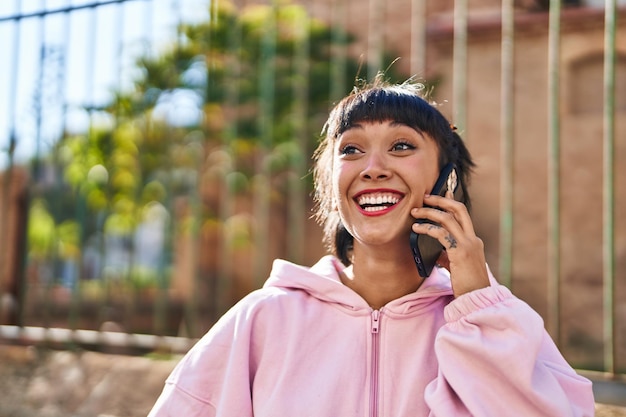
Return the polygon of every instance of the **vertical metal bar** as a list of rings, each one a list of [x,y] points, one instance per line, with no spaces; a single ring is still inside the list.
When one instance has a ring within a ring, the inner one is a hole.
[[[168,280],[166,275],[168,270],[164,257],[161,262],[158,274],[158,284],[155,297],[151,300],[153,316],[152,319],[152,331],[158,335],[163,335],[165,331],[165,325],[167,310]],[[195,284],[196,274],[192,273],[191,281],[193,287],[190,293],[191,300],[189,306],[191,307],[185,311],[185,318],[189,335],[193,337],[193,332],[196,327],[197,318],[195,314],[196,310],[195,297]],[[178,0],[172,0],[170,8],[178,26],[180,23],[180,14],[176,14],[176,12],[180,13],[181,8]],[[171,221],[168,225],[169,238],[172,239],[176,236],[175,229],[176,220],[174,219],[175,215],[171,214]],[[176,37],[176,49],[180,40],[180,36]],[[173,188],[170,180],[169,193],[173,192]],[[175,243],[170,241],[170,248],[174,247]],[[195,271],[193,267],[190,271]],[[166,129],[170,129],[169,125]],[[170,213],[174,213],[173,209]],[[191,256],[193,262],[193,256]]]
[[[426,47],[427,43],[426,34],[426,0],[412,0],[411,5],[411,39],[410,70],[412,76],[425,77],[426,69]]]
[[[307,124],[309,77],[309,55],[310,51],[309,32],[310,23],[307,10],[303,8],[303,13],[294,21],[296,37],[294,35],[294,63],[295,73],[293,77],[294,111],[294,124],[295,128],[294,135],[297,146],[294,150],[290,163],[291,173],[288,178],[289,183],[288,212],[288,225],[287,248],[289,259],[299,263],[303,262],[305,227],[305,218],[302,214],[306,212],[306,191],[303,179],[306,174],[306,155],[308,155],[307,142]]]
[[[234,213],[234,202],[236,190],[236,174],[232,172],[224,174],[223,181],[223,194],[220,200],[219,216],[222,227],[222,238],[220,248],[221,252],[218,261],[218,280],[216,288],[217,295],[215,316],[220,316],[230,307],[233,273],[233,243],[228,237],[226,226],[228,221]],[[234,153],[235,141],[238,135],[237,115],[240,97],[241,59],[242,27],[238,19],[236,24],[228,28],[228,51],[227,67],[225,85],[225,107],[232,116],[227,118],[223,136],[224,148],[232,162],[231,169],[236,172]],[[235,13],[239,13],[238,8]]]
[[[9,135],[10,133],[9,154],[9,167],[12,167],[13,157],[13,153],[17,144],[16,123],[16,106],[18,96],[17,89],[19,74],[19,55],[21,39],[20,34],[20,20],[13,20],[13,26],[14,30],[12,58],[11,63],[11,78],[9,84],[9,97],[11,105],[9,105],[8,111]],[[20,2],[19,0],[15,0],[15,8],[17,15],[21,14]],[[3,254],[6,251],[2,250]]]
[[[85,104],[88,108],[88,117],[89,121],[88,130],[86,134],[88,141],[93,133],[93,116],[94,98],[93,94],[94,88],[94,67],[96,48],[97,19],[96,8],[91,8],[88,10],[90,22],[87,37],[85,57],[86,65],[85,90],[87,95]],[[85,248],[86,232],[87,201],[80,186],[76,191],[76,215],[79,226],[80,234],[80,248]],[[69,328],[76,329],[78,324],[81,293],[78,289],[80,286],[78,282],[73,286],[68,322],[69,320]],[[103,241],[104,237],[100,238],[100,253],[101,259],[105,259],[105,246]],[[108,287],[107,283],[102,282],[107,294],[102,301],[103,304],[108,302]],[[78,271],[82,270],[82,252],[79,256]],[[103,224],[103,221],[97,224]]]
[[[604,162],[603,185],[603,304],[604,352],[604,365],[605,371],[614,374],[616,370],[615,357],[616,352],[615,301],[615,174],[615,160],[614,156],[615,140],[615,106],[616,52],[616,0],[606,0],[605,15],[604,68],[604,101],[603,124],[603,156]]]
[[[60,82],[61,86],[60,89],[62,97],[62,108],[61,135],[65,135],[67,124],[67,111],[68,107],[67,100],[67,74],[69,50],[70,34],[70,15],[68,11],[63,14],[63,33],[61,53],[62,57],[62,63],[60,73],[62,74]]]
[[[199,291],[202,278],[200,272],[201,229],[203,221],[202,198],[200,194],[200,190],[202,186],[202,177],[207,146],[205,134],[188,134],[188,137],[193,137],[198,149],[198,153],[194,156],[196,181],[194,182],[189,199],[192,219],[191,236],[192,245],[190,258],[192,275],[192,282],[193,284],[191,296],[192,303],[190,312],[193,319],[193,326],[189,326],[192,332],[189,336],[196,337],[204,331],[200,325],[200,296]],[[210,60],[206,67],[208,83],[203,102],[206,103],[212,87],[213,79],[211,71],[215,69],[215,61]],[[219,24],[218,19],[217,2],[211,2],[209,13],[210,24],[215,25]],[[164,304],[162,321],[165,322],[167,309],[167,286],[163,285],[162,300]],[[179,24],[183,24],[182,15]],[[209,45],[213,42],[210,38]],[[182,6],[178,8],[182,10]],[[213,301],[210,305],[214,305]]]
[[[124,23],[126,19],[126,9],[122,3],[118,3],[113,6],[115,9],[116,15],[115,27],[112,36],[111,42],[116,45],[115,62],[111,63],[114,75],[113,83],[116,89],[121,92],[123,88],[122,81],[124,53]],[[128,332],[133,332],[132,328],[133,324],[132,320],[135,315],[135,303],[130,294],[117,294],[122,300],[115,302],[120,302],[123,307],[121,317],[117,318]],[[135,268],[137,249],[135,236],[130,236],[128,268],[123,279],[125,282],[124,291],[130,292],[132,277],[135,273]],[[113,123],[113,130],[118,129],[120,118],[120,113],[116,107],[112,110],[114,116]],[[135,203],[134,207],[133,218],[137,220],[140,211]],[[134,197],[135,201],[138,201],[141,187],[137,187]],[[113,318],[105,318],[105,320],[113,320]],[[111,102],[116,103],[115,97]]]
[[[556,343],[560,346],[560,87],[559,83],[560,75],[560,24],[561,0],[551,0],[549,12],[548,63],[548,194],[548,277],[547,300],[548,306],[547,327]]]
[[[190,269],[192,276],[192,288],[188,315],[190,336],[196,338],[201,331],[200,326],[200,296],[199,292],[201,275],[200,277],[200,232],[202,225],[202,215],[201,198],[199,194],[202,180],[202,173],[205,157],[205,151],[206,147],[204,134],[188,134],[194,141],[198,141],[197,146],[191,149],[198,149],[197,154],[191,155],[195,160],[196,180],[191,188],[189,199],[191,222],[190,232],[191,238]],[[162,332],[166,329],[165,325],[166,321],[168,298],[168,292],[167,281],[163,280],[158,302],[159,308],[156,312],[159,328]]]
[[[383,41],[384,19],[384,9],[385,3],[381,0],[369,0],[369,15],[368,38],[368,80],[373,80],[377,74],[382,70],[382,57]]]
[[[70,11],[63,12],[63,32],[62,47],[60,48],[61,60],[59,74],[60,74],[59,87],[62,105],[61,127],[60,132],[61,138],[66,135],[67,113],[67,74],[69,49],[70,31]],[[55,200],[51,202],[51,211],[56,219],[62,217],[56,217],[63,214],[62,201]],[[65,185],[62,178],[63,174],[59,172],[55,174],[55,179],[54,183],[55,191],[61,195],[61,191]],[[53,149],[54,164],[57,166],[62,166],[61,161],[61,151],[57,145]],[[79,277],[81,273],[80,262],[75,273]]]
[[[168,213],[166,220],[162,225],[163,239],[163,245],[161,249],[161,255],[158,262],[157,271],[157,299],[153,301],[153,306],[154,311],[153,320],[153,329],[157,329],[159,320],[163,313],[159,312],[158,302],[164,291],[160,290],[166,285],[167,279],[166,274],[168,273],[171,262],[174,244],[173,240],[175,235],[174,229],[176,222],[172,207],[170,194],[171,188],[168,191],[168,199],[164,204]],[[144,53],[147,57],[152,57],[155,52],[152,48],[155,36],[154,13],[153,0],[149,0],[144,3],[143,37]],[[133,297],[131,313],[134,317],[133,311],[136,307],[136,298]],[[149,121],[148,125],[152,125],[152,114],[150,113],[145,115]],[[150,127],[146,127],[146,134],[149,135]],[[186,332],[191,335],[188,327]],[[151,134],[158,134],[155,131]]]
[[[468,0],[455,0],[454,5],[454,28],[453,51],[453,90],[452,94],[453,98],[453,123],[458,127],[461,132],[465,131],[467,122],[467,43],[468,21]]]
[[[32,164],[32,182],[36,185],[41,180],[40,175],[41,132],[44,82],[44,76],[46,60],[45,39],[45,15],[40,15],[37,19],[39,30],[39,35],[37,43],[39,49],[38,76],[36,81],[35,94],[35,152]],[[53,287],[57,285],[56,278],[57,268],[52,266],[52,273],[44,287],[43,312],[44,317],[42,321],[46,327],[50,325],[51,307],[55,302],[53,295]],[[39,187],[32,187],[29,191],[29,198],[31,201],[38,196]],[[51,254],[53,261],[53,266],[58,262],[58,252],[53,250]],[[39,1],[39,10],[45,10],[45,0]],[[54,239],[59,239],[55,229],[55,234]]]
[[[17,100],[17,89],[19,74],[19,53],[21,40],[20,37],[20,20],[15,20],[13,25],[14,29],[13,56],[11,63],[9,89],[8,123],[9,139],[7,168],[3,176],[2,193],[2,203],[5,209],[0,217],[0,236],[5,236],[8,227],[9,199],[10,199],[13,180],[14,152],[17,145],[16,122],[16,117],[15,112]],[[10,283],[11,279],[6,268],[6,259],[8,240],[4,238],[0,244],[0,293],[4,293],[9,291]],[[5,324],[10,317],[8,310],[11,307],[3,305],[5,299],[0,296],[0,324]],[[21,322],[21,314],[25,292],[25,281],[22,285],[21,294],[16,295],[22,299],[16,300],[20,312],[18,312],[18,322]],[[20,2],[15,0],[15,8],[19,14]],[[5,309],[7,315],[5,318]]]
[[[46,54],[45,37],[45,18],[43,14],[37,19],[39,28],[39,34],[38,43],[40,51],[39,72],[39,77],[37,83],[35,103],[36,122],[35,147],[35,154],[33,160],[33,178],[36,183],[40,180],[41,148],[42,139],[41,134],[44,88],[44,79]],[[39,5],[40,10],[45,10],[45,0],[40,0]]]
[[[347,93],[346,84],[347,50],[346,15],[346,6],[344,0],[335,0],[332,5],[333,9],[331,14],[333,21],[331,24],[331,42],[333,50],[331,58],[330,98],[329,102],[333,102],[340,99],[343,95]]]
[[[257,172],[255,184],[255,211],[256,233],[255,249],[256,253],[255,284],[260,286],[269,272],[269,224],[270,218],[269,214],[270,206],[270,171],[268,161],[268,150],[272,148],[273,138],[273,130],[275,90],[275,65],[277,26],[277,5],[273,3],[261,44],[260,81],[259,92],[260,104],[259,127],[260,141]]]
[[[502,0],[502,29],[501,52],[501,112],[500,116],[501,130],[501,160],[500,197],[500,271],[499,278],[503,284],[510,288],[512,283],[512,268],[513,216],[514,146],[514,7],[514,0]]]

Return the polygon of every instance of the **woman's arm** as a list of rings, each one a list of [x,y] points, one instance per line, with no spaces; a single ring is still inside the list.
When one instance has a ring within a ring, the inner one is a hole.
[[[250,337],[249,326],[241,312],[242,308],[240,304],[225,314],[207,334],[185,355],[167,379],[163,390],[148,417],[230,417],[235,416],[252,417],[250,357]]]
[[[567,363],[545,330],[541,317],[525,303],[512,295],[505,286],[496,285],[462,295],[446,307],[445,314],[447,323],[439,330],[435,343],[435,349],[439,365],[439,375],[426,389],[426,400],[430,408],[432,417],[463,416],[485,417],[522,416],[562,417],[569,416],[593,416],[595,405],[590,381],[578,375]]]

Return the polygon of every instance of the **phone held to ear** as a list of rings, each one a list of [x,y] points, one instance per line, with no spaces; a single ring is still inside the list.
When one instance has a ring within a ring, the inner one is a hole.
[[[425,234],[418,234],[411,230],[410,239],[410,245],[415,262],[419,273],[421,277],[426,278],[430,275],[441,253],[444,248],[439,241]],[[449,188],[453,192],[455,200],[462,201],[463,194],[458,179],[455,165],[449,162],[441,171],[440,175],[431,191],[431,195],[445,196]],[[416,223],[423,223],[436,224],[426,219],[416,219]]]

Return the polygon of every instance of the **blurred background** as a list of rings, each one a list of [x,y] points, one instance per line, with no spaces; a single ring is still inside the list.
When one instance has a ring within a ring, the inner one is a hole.
[[[320,229],[312,219],[311,157],[330,107],[358,83],[384,71],[390,81],[418,80],[464,138],[478,165],[471,186],[475,226],[485,245],[492,273],[543,316],[548,330],[572,366],[617,378],[626,371],[626,139],[626,1],[576,0],[276,0],[4,0],[0,8],[0,344],[46,345],[63,348],[122,349],[127,353],[162,351],[182,353],[239,299],[263,284],[276,257],[311,266],[325,252]]]

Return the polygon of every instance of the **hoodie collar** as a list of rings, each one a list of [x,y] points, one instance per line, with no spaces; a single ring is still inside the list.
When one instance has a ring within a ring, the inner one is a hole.
[[[302,290],[320,300],[341,306],[351,311],[361,311],[372,312],[371,308],[362,297],[341,282],[338,271],[342,266],[341,262],[335,257],[328,255],[323,257],[312,267],[305,267],[280,259],[275,260],[269,277],[264,286]],[[392,301],[382,308],[388,311],[400,314],[406,314],[431,304],[439,297],[452,294],[450,278],[447,270],[436,267],[430,277],[426,279],[417,291]]]
[[[264,287],[276,287],[280,288],[302,290],[323,301],[338,304],[350,310],[357,311],[369,307],[365,301],[357,294],[341,282],[338,272],[335,266],[335,262],[339,262],[333,257],[329,255],[320,259],[316,264],[309,268],[280,259],[275,260],[268,280],[265,282]]]

